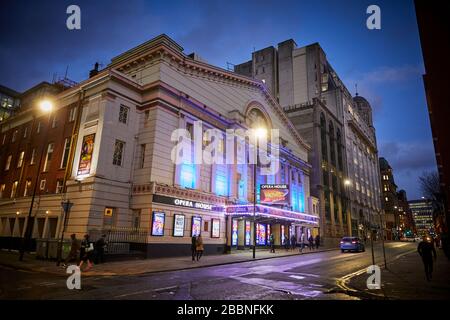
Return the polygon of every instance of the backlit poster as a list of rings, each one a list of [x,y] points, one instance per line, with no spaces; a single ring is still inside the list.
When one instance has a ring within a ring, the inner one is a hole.
[[[271,227],[269,223],[267,226],[267,243],[270,244],[270,243]]]
[[[164,233],[165,213],[161,212],[157,212],[155,211],[153,212],[152,225],[152,236],[162,236],[165,234]]]
[[[214,238],[219,238],[220,236],[220,220],[218,219],[212,219],[212,233],[211,237]]]
[[[196,236],[200,235],[201,231],[201,223],[202,221],[201,217],[192,217],[192,226],[191,231],[192,229],[191,236]]]
[[[184,215],[180,214],[175,214],[174,217],[173,236],[178,237],[183,237],[184,235],[185,217]]]
[[[261,245],[265,245],[266,243],[266,226],[262,224],[257,224],[257,244]]]
[[[285,242],[285,226],[283,225],[281,225],[281,243],[284,244]]]
[[[246,221],[245,224],[245,245],[248,246],[250,245],[251,235],[251,225],[250,221]]]
[[[232,246],[237,246],[238,242],[238,221],[235,219],[233,219],[232,222]]]
[[[83,137],[82,147],[81,149],[80,160],[78,170],[78,175],[85,175],[90,173],[91,166],[92,162],[92,158],[94,146],[95,134],[91,134]]]

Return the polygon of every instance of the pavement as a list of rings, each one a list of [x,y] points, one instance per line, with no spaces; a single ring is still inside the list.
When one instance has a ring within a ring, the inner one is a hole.
[[[63,269],[54,274],[0,266],[0,299],[66,299],[71,300],[88,299],[179,300],[227,300],[231,299],[256,300],[278,299],[287,300],[355,300],[379,298],[380,290],[365,290],[366,274],[357,274],[361,270],[365,271],[372,263],[372,256],[370,248],[366,248],[366,252],[356,253],[342,253],[338,250],[331,250],[300,255],[296,254],[285,255],[282,251],[274,255],[267,252],[257,252],[257,257],[264,258],[256,261],[251,260],[251,252],[226,255],[226,261],[219,261],[222,256],[206,256],[203,262],[193,263],[189,257],[172,259],[171,267],[179,270],[162,272],[156,265],[151,273],[147,266],[144,273],[130,275],[94,275],[90,272],[81,274],[81,290],[69,290],[66,285],[68,276]],[[430,296],[449,300],[450,284],[441,272],[449,271],[449,263],[439,251],[438,263],[432,283],[425,283],[421,261],[416,259],[417,244],[393,242],[385,244],[389,270],[396,273],[390,278],[382,272],[381,281],[384,289],[398,290],[397,295],[386,295],[390,298],[409,299],[422,299],[422,290]],[[375,263],[381,266],[383,262],[383,253],[381,245],[377,242],[374,246]],[[406,269],[411,271],[399,278],[397,272]],[[150,263],[145,260],[127,262],[131,264]],[[341,284],[345,284],[348,290],[342,289]],[[181,264],[174,264],[180,259]],[[97,273],[101,266],[96,266]],[[213,263],[217,265],[205,265]],[[166,265],[165,270],[170,266]]]
[[[256,259],[253,259],[251,250],[234,251],[230,254],[214,255],[205,255],[198,261],[193,262],[191,256],[162,258],[144,259],[136,259],[121,261],[114,261],[96,265],[87,272],[83,272],[83,276],[122,276],[137,275],[149,273],[172,271],[230,264],[258,260],[262,260],[290,256],[310,254],[316,252],[324,252],[332,250],[337,250],[337,248],[329,248],[323,247],[316,250],[305,249],[300,254],[299,249],[293,250],[278,249],[275,253],[270,253],[270,249],[258,249],[256,252]],[[23,261],[19,261],[18,252],[1,250],[0,253],[0,265],[12,268],[37,272],[53,274],[65,274],[65,269],[61,266],[57,267],[55,261],[42,260],[36,259],[34,254],[25,253]]]
[[[387,263],[387,268],[381,268],[381,289],[377,290],[371,290],[367,289],[366,282],[368,275],[366,273],[357,275],[348,282],[348,288],[355,290],[361,295],[362,292],[370,294],[372,299],[403,300],[450,300],[450,262],[441,249],[436,249],[437,253],[437,258],[434,264],[432,281],[427,282],[422,261],[419,255],[416,251],[408,254],[402,254],[396,260]]]

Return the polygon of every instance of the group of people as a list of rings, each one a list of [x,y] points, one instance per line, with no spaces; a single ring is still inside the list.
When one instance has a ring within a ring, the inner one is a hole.
[[[204,249],[203,240],[201,236],[201,234],[197,235],[199,236],[192,236],[191,243],[191,249],[192,257],[192,261],[199,261],[201,258],[203,254]]]
[[[92,268],[94,264],[104,263],[104,256],[105,250],[107,246],[106,235],[104,234],[95,242],[90,241],[90,238],[88,234],[86,234],[80,243],[76,237],[76,233],[70,236],[71,240],[71,246],[70,251],[63,264],[63,267],[66,268],[69,262],[75,260],[77,263],[80,270],[84,263],[87,263],[87,267],[84,271],[88,271]]]
[[[316,235],[315,239],[312,235],[307,239],[308,243],[305,242],[305,236],[303,233],[300,238],[299,246],[301,247],[299,249],[301,253],[306,245],[308,246],[310,250],[317,249],[320,247],[320,235]],[[289,238],[285,238],[282,244],[286,250],[287,252],[289,249],[294,250],[295,250],[298,244],[297,239],[295,235],[292,235],[290,239]],[[275,240],[273,234],[271,234],[269,239],[270,241],[270,251],[271,253],[275,253]]]

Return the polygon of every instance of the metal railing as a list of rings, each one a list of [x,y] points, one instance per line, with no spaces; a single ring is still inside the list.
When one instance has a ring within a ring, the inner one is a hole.
[[[148,229],[140,228],[114,227],[109,228],[92,229],[88,232],[91,241],[95,242],[104,234],[107,245],[106,244],[105,254],[122,254],[145,253],[147,247],[149,231]]]

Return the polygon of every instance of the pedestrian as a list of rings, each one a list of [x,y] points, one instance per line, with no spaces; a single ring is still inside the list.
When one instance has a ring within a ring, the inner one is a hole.
[[[300,242],[300,253],[303,253],[303,251],[305,243],[305,237],[304,233],[301,233],[300,240],[301,244]]]
[[[195,234],[193,237],[192,235],[191,242],[191,247],[192,261],[195,261],[197,252],[196,253],[197,240]]]
[[[286,251],[289,251],[289,239],[285,237],[284,240],[284,247]]]
[[[308,239],[310,251],[314,249],[314,239],[312,235],[310,235],[310,237]]]
[[[92,260],[92,256],[94,249],[93,243],[91,242],[88,234],[85,234],[84,238],[81,243],[80,255],[81,261],[79,265],[80,270],[85,261],[86,263],[87,261],[88,267],[83,271],[89,271],[92,267],[93,265]]]
[[[315,238],[315,248],[318,249],[319,249],[320,243],[320,236],[318,233]]]
[[[75,260],[77,265],[78,265],[79,255],[80,248],[80,244],[78,240],[76,238],[76,234],[71,234],[70,239],[71,237],[71,247],[70,251],[63,264],[63,268],[66,268],[68,263],[73,260]]]
[[[199,234],[196,240],[196,253],[197,261],[199,261],[203,254],[204,249],[203,242],[201,235],[202,234]]]
[[[427,280],[431,281],[432,277],[433,265],[433,257],[435,261],[436,259],[436,252],[433,241],[429,241],[427,237],[428,236],[423,236],[423,240],[419,243],[418,248],[418,252],[422,259],[425,268],[425,272]]]
[[[294,251],[296,247],[296,239],[295,235],[292,235],[291,238],[291,249]]]
[[[274,236],[272,233],[269,238],[270,240],[270,244],[271,248],[270,252],[273,253],[275,253],[275,241]]]
[[[106,235],[104,233],[95,243],[95,255],[94,253],[95,261],[93,261],[97,264],[100,263],[104,263],[104,255],[105,249],[107,245],[106,239]]]

